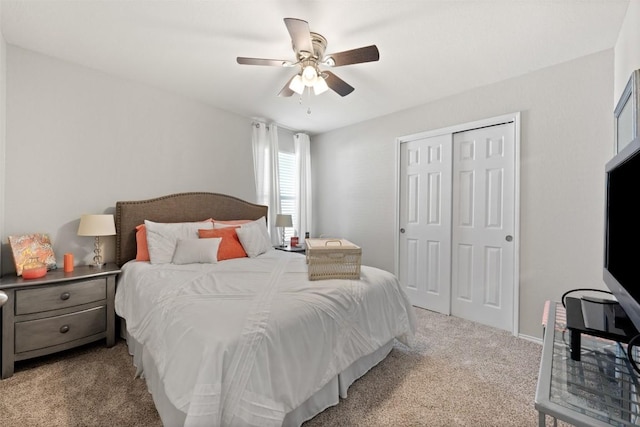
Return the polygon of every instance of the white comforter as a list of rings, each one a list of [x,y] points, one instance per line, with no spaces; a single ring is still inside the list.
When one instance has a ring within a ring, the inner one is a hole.
[[[297,407],[335,376],[356,360],[375,351],[394,337],[410,345],[416,323],[412,307],[395,276],[379,269],[363,266],[361,280],[336,280],[308,281],[305,256],[272,250],[258,257],[227,260],[216,264],[160,265],[132,261],[124,265],[118,283],[115,305],[117,314],[126,320],[128,332],[149,351],[155,362],[167,396],[174,406],[187,414],[185,425],[280,426],[286,414]]]

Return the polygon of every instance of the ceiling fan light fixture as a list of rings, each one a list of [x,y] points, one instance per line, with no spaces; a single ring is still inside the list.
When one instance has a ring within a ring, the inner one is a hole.
[[[313,87],[315,95],[319,95],[327,91],[329,88],[325,80],[325,79],[320,76],[318,76],[315,83],[314,83]]]
[[[312,65],[307,65],[303,68],[302,73],[302,79],[305,85],[310,87],[314,85],[316,82],[318,75],[316,70],[314,66]]]
[[[354,88],[332,72],[322,69],[326,67],[335,67],[377,61],[381,58],[376,44],[325,55],[327,44],[327,39],[319,33],[311,32],[307,21],[294,18],[283,18],[291,39],[291,46],[295,54],[295,61],[273,59],[242,57],[236,57],[237,64],[267,66],[294,67],[298,70],[294,76],[290,78],[277,95],[283,97],[290,97],[295,93],[303,95],[307,87],[317,95],[330,89],[342,97],[346,96],[353,92]]]
[[[296,75],[291,81],[289,85],[289,88],[296,93],[301,95],[304,91],[305,87],[305,83],[304,83],[302,78],[300,75]]]

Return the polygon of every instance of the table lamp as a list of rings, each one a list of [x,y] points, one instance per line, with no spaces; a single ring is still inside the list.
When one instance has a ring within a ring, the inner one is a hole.
[[[87,215],[82,215],[80,221],[77,234],[80,236],[95,236],[94,249],[95,256],[93,257],[94,264],[91,265],[100,269],[103,265],[100,243],[100,236],[108,236],[116,234],[114,219],[113,215],[109,214],[91,214]]]
[[[280,228],[282,229],[281,234],[281,247],[285,247],[287,246],[285,242],[285,228],[288,227],[292,227],[292,215],[281,214],[277,214],[275,226]]]

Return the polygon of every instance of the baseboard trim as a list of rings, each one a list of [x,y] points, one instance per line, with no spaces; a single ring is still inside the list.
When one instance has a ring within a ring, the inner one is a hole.
[[[543,344],[543,342],[541,338],[536,337],[523,334],[519,334],[518,337],[541,345]]]

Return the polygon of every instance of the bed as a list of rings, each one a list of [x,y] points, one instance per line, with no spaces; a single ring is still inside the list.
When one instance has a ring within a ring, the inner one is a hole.
[[[147,221],[168,224],[204,221],[266,221],[267,208],[228,195],[201,192],[176,194],[142,201],[121,201],[116,203],[116,261],[122,268],[116,291],[116,312],[123,321],[123,330],[138,375],[144,377],[164,426],[297,426],[347,396],[347,387],[387,356],[396,339],[410,346],[416,325],[413,310],[394,274],[362,265],[360,280],[336,280],[308,281],[305,257],[299,254],[271,249],[256,255],[208,263],[155,263],[135,260],[138,251],[136,229]]]

